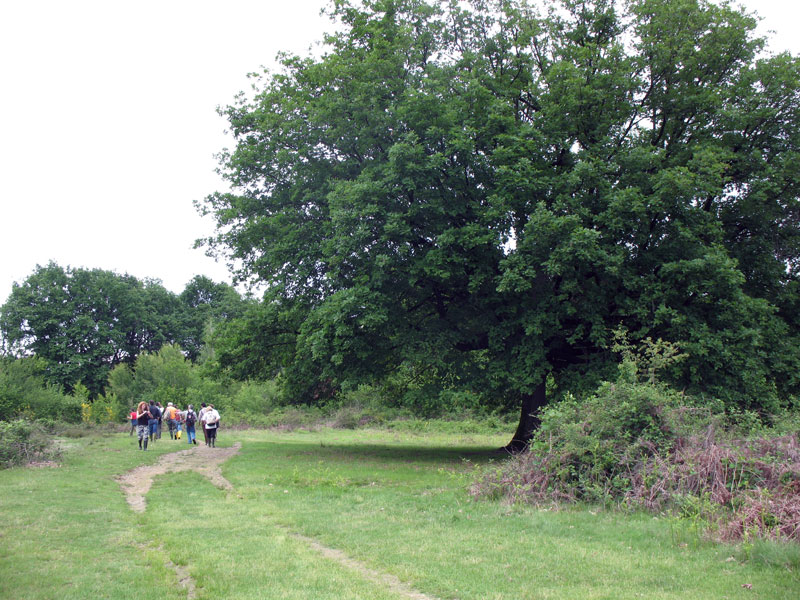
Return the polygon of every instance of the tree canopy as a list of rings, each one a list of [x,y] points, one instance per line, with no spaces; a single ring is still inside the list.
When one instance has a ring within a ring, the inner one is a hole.
[[[197,277],[192,279],[179,297],[154,280],[141,281],[134,277],[98,269],[64,268],[52,262],[44,267],[40,266],[21,284],[15,284],[10,295],[0,309],[0,323],[5,353],[14,356],[34,355],[46,361],[45,371],[48,381],[71,391],[76,384],[83,383],[94,397],[104,391],[110,369],[117,364],[133,365],[143,351],[156,352],[166,344],[179,342],[187,344],[189,356],[194,359],[199,352],[204,324],[236,312],[243,302],[234,288],[225,284],[216,284],[207,278]]]
[[[186,352],[189,359],[195,362],[201,355],[202,351],[208,340],[208,330],[214,324],[240,317],[244,314],[247,304],[233,286],[223,283],[217,283],[205,276],[195,276],[186,286],[178,297],[184,308],[184,320],[180,342],[180,347]]]
[[[157,352],[142,352],[136,359],[133,365],[125,364],[118,364],[110,371],[108,379],[110,391],[114,393],[122,406],[132,407],[142,400],[160,401],[164,407],[169,401],[178,406],[184,406],[188,403],[196,402],[189,394],[190,389],[200,387],[200,377],[180,347],[169,344],[164,346]]]
[[[281,70],[255,76],[255,92],[224,109],[237,145],[221,155],[221,168],[233,192],[211,194],[199,207],[216,219],[217,233],[202,243],[238,265],[237,275],[266,285],[265,300],[238,334],[258,356],[249,375],[280,370],[299,393],[311,394],[349,382],[379,381],[401,369],[448,372],[508,404],[522,404],[522,418],[514,442],[525,442],[537,421],[529,416],[544,402],[547,377],[558,386],[592,385],[613,366],[612,332],[623,328],[633,340],[659,337],[678,344],[690,358],[671,367],[671,381],[689,390],[713,394],[732,404],[765,409],[798,392],[799,149],[800,61],[789,54],[761,55],[765,42],[754,34],[756,18],[728,4],[695,0],[560,0],[545,11],[522,1],[335,0],[328,11],[338,25],[318,58],[283,55]]]

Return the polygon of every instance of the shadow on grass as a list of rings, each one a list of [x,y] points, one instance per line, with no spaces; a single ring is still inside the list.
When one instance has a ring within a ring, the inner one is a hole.
[[[466,461],[476,464],[482,464],[507,458],[509,454],[494,447],[484,446],[422,446],[368,443],[361,444],[328,442],[294,442],[287,443],[266,442],[262,445],[258,443],[250,447],[269,446],[269,454],[288,457],[297,456],[313,456],[320,460],[377,460],[387,463],[397,463],[460,464]]]

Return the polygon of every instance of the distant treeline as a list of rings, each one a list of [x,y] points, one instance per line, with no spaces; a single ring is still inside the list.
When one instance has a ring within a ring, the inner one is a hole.
[[[203,352],[205,336],[219,321],[243,315],[247,302],[232,286],[201,276],[194,277],[180,294],[171,293],[157,280],[140,280],[133,276],[100,269],[64,268],[53,262],[45,266],[38,266],[22,284],[15,284],[10,295],[0,309],[0,327],[3,354],[8,357],[38,357],[37,369],[50,385],[59,386],[70,394],[78,384],[85,386],[92,399],[105,393],[109,374],[117,364],[132,366],[143,352],[156,352],[167,344],[178,344],[189,361],[197,361]]]

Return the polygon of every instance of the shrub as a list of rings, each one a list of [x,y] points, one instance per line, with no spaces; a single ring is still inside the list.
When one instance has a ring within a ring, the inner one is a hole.
[[[51,457],[55,454],[50,450],[51,442],[39,425],[23,420],[17,420],[9,422],[0,421],[0,466],[5,468]]]
[[[60,387],[45,382],[44,374],[48,365],[45,360],[35,357],[18,359],[4,358],[0,360],[0,420],[7,421],[20,418],[35,419],[43,418],[78,423],[81,419],[81,403],[71,396],[64,394]]]
[[[301,428],[309,428],[318,426],[321,422],[324,416],[319,408],[311,407],[302,408],[294,407],[281,407],[264,416],[264,426],[282,429],[290,431]]]
[[[17,415],[30,419],[46,418],[71,423],[75,423],[81,421],[80,401],[68,394],[64,394],[60,388],[51,384],[47,384],[43,387],[33,391],[27,396],[26,409]]]
[[[192,403],[195,410],[199,410],[202,403],[213,404],[216,409],[220,411],[224,419],[228,422],[235,416],[235,411],[231,411],[231,398],[225,383],[204,378],[200,378],[195,385],[187,390],[184,402],[180,404],[182,407]]]
[[[416,416],[422,418],[437,418],[445,416],[471,416],[484,414],[485,399],[477,393],[467,390],[445,389],[441,390],[433,386],[408,389],[402,396],[399,402],[399,406],[411,412]]]
[[[616,383],[603,383],[592,397],[582,402],[568,394],[564,400],[546,408],[541,415],[541,426],[525,460],[534,462],[529,466],[545,477],[539,482],[545,494],[550,489],[555,490],[558,497],[577,500],[602,501],[617,499],[630,486],[631,466],[658,451],[669,451],[680,439],[685,427],[681,414],[692,414],[682,406],[679,394],[661,385],[631,381],[624,372]],[[528,484],[535,487],[536,483],[531,479]]]
[[[797,434],[777,435],[752,422],[747,423],[748,430],[762,433],[756,438],[732,438],[731,431],[741,433],[743,419],[737,414],[732,424],[722,412],[696,406],[680,394],[653,382],[639,383],[624,366],[617,383],[603,383],[592,397],[582,402],[570,397],[543,410],[541,427],[527,452],[488,472],[471,487],[472,495],[543,504],[583,501],[609,503],[660,511],[668,508],[685,517],[705,519],[718,530],[720,538],[739,539],[746,535],[800,540],[800,451]]]
[[[126,365],[117,365],[111,371],[108,378],[109,390],[116,398],[111,404],[111,410],[118,419],[123,419],[126,412],[130,410],[140,401],[154,400],[165,406],[170,402],[184,408],[189,402],[198,405],[203,401],[217,403],[218,384],[202,379],[198,370],[187,358],[179,346],[172,344],[166,344],[156,353],[144,352],[137,357],[133,370]]]
[[[390,407],[393,403],[386,395],[381,388],[371,385],[361,384],[354,388],[343,390],[337,397],[338,404],[342,406],[350,406],[367,407],[377,409],[386,408]]]
[[[82,421],[85,423],[93,423],[98,424],[119,422],[127,418],[127,410],[118,400],[116,396],[112,391],[107,394],[98,396],[94,401],[90,401],[84,397],[81,401],[81,407]]]
[[[272,381],[262,382],[249,381],[242,384],[236,392],[231,396],[228,408],[236,413],[245,414],[254,414],[266,415],[278,406],[279,402],[279,391],[276,382]]]
[[[355,429],[370,425],[379,425],[383,420],[379,411],[371,408],[355,404],[340,407],[334,410],[330,417],[325,423],[328,427],[343,429]]]

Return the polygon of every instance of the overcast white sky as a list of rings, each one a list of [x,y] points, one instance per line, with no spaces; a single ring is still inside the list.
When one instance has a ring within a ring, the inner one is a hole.
[[[214,109],[230,102],[238,91],[250,88],[246,74],[272,62],[281,49],[303,54],[332,26],[319,12],[327,0],[136,0],[11,0],[0,3],[0,305],[7,299],[14,281],[21,282],[39,265],[54,260],[63,266],[101,268],[159,280],[177,294],[196,273],[206,275],[217,281],[231,281],[225,267],[191,248],[195,239],[213,233],[213,223],[197,215],[192,202],[222,188],[213,155],[232,143],[224,134],[226,124]],[[748,0],[744,3],[764,17],[763,28],[775,30],[773,49],[800,53],[800,36],[796,35],[800,12],[794,0]]]

